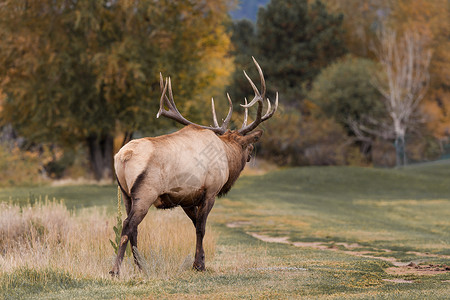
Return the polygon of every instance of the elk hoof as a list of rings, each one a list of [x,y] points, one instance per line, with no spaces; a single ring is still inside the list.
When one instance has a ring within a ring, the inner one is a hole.
[[[108,273],[110,274],[112,278],[116,278],[119,277],[119,272],[114,270],[112,270]]]
[[[204,265],[205,264],[198,264],[194,263],[193,268],[194,270],[202,272],[206,270],[206,269]]]

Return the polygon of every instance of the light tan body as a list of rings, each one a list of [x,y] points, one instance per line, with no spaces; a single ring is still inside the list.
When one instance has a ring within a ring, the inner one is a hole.
[[[145,173],[146,177],[142,183],[142,188],[153,194],[157,194],[159,199],[155,199],[155,206],[159,207],[161,202],[160,195],[167,195],[172,198],[174,203],[183,206],[192,205],[193,198],[207,189],[209,194],[217,194],[228,180],[229,169],[225,146],[222,141],[216,134],[209,130],[197,128],[192,124],[174,133],[163,136],[151,138],[144,138],[131,141],[119,150],[114,159],[117,178],[125,193],[130,196],[139,175]]]

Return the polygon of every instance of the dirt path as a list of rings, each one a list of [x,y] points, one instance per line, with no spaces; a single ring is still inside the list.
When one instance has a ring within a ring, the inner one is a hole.
[[[331,242],[291,242],[288,237],[273,237],[253,232],[245,232],[253,237],[265,242],[287,244],[299,247],[304,247],[317,249],[321,250],[341,252],[350,255],[367,258],[378,259],[392,263],[396,267],[390,267],[385,270],[388,274],[395,275],[406,275],[410,274],[419,275],[432,275],[450,272],[450,266],[445,265],[423,264],[418,264],[419,260],[424,257],[434,257],[450,259],[450,256],[418,252],[416,251],[408,251],[406,254],[416,255],[418,259],[410,262],[402,262],[393,257],[378,256],[375,254],[394,252],[389,249],[384,249],[372,248],[375,250],[369,251],[358,251],[354,249],[363,248],[365,247],[357,243]],[[389,281],[401,283],[411,283],[414,281],[399,279],[385,279]],[[229,227],[235,228],[237,224],[229,224]]]

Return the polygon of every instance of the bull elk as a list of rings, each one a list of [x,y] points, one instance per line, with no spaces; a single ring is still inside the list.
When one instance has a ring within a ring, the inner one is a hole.
[[[202,244],[208,215],[214,204],[216,196],[221,196],[228,192],[251,157],[254,143],[258,141],[262,134],[262,130],[253,131],[260,124],[273,116],[278,106],[278,92],[276,96],[275,105],[271,109],[271,102],[267,99],[268,106],[266,114],[262,115],[266,86],[262,70],[253,57],[261,82],[261,92],[245,72],[244,73],[256,94],[250,103],[241,104],[245,109],[243,125],[240,129],[231,131],[227,129],[232,116],[232,102],[228,94],[229,111],[221,126],[218,124],[214,106],[214,102],[212,98],[212,111],[214,126],[203,126],[190,122],[181,115],[174,102],[170,78],[166,78],[165,83],[160,73],[160,84],[162,92],[159,111],[156,117],[165,116],[186,126],[180,130],[171,134],[155,137],[132,140],[121,148],[114,158],[114,163],[117,180],[122,192],[128,218],[124,220],[120,243],[114,266],[110,272],[113,276],[118,275],[128,241],[132,246],[135,263],[141,268],[137,253],[137,228],[152,204],[160,210],[180,206],[192,221],[196,230],[196,250],[193,268],[200,271],[205,270],[205,256]],[[256,116],[253,122],[247,125],[248,109],[257,103]]]

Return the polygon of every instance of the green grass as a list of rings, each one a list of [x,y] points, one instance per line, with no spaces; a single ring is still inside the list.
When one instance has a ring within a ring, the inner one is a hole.
[[[319,167],[291,169],[271,173],[261,177],[247,177],[240,180],[235,190],[228,197],[236,204],[245,203],[240,210],[225,208],[229,217],[240,219],[254,219],[253,226],[247,226],[249,230],[265,231],[270,235],[288,235],[292,241],[329,241],[359,242],[371,246],[434,252],[450,255],[450,181],[450,164],[446,163],[439,165],[431,165],[394,170],[366,168]]]
[[[386,269],[394,265],[382,259],[355,256],[343,251],[372,251],[373,256],[395,258],[399,261],[450,265],[450,260],[442,255],[450,255],[450,160],[441,162],[392,170],[384,169],[348,167],[320,167],[285,169],[260,176],[242,177],[227,196],[217,200],[208,222],[219,235],[214,260],[206,259],[207,273],[188,271],[168,279],[153,279],[137,278],[128,280],[90,279],[52,269],[37,272],[31,267],[0,275],[0,296],[6,299],[21,298],[81,299],[150,298],[273,298],[382,299],[449,299],[450,272],[431,275],[415,274],[393,275],[386,273]],[[116,186],[71,186],[67,187],[43,187],[0,190],[0,200],[27,203],[30,194],[62,198],[70,208],[106,206],[114,212],[116,201]],[[321,242],[342,250],[334,251],[264,242],[252,237],[249,232],[274,237],[288,237],[290,242]],[[337,242],[359,243],[356,249],[346,249]],[[383,279],[401,279],[413,282],[407,283],[389,282]],[[430,255],[418,256],[409,251],[428,253]],[[386,252],[380,249],[389,249],[393,252]]]
[[[28,297],[34,294],[46,294],[54,292],[59,292],[63,290],[70,289],[85,288],[93,283],[88,280],[81,280],[72,278],[68,273],[50,269],[37,271],[30,268],[19,268],[19,269],[0,278],[0,290],[7,292],[3,294],[4,298],[19,299]],[[95,284],[99,285],[103,284],[100,282],[95,282]]]
[[[113,186],[103,185],[99,186],[95,185],[87,185],[77,186],[73,186],[40,186],[28,187],[6,188],[0,188],[0,202],[6,202],[11,201],[14,203],[23,204],[34,203],[47,196],[50,200],[54,198],[58,200],[63,200],[66,206],[70,209],[78,209],[86,207],[99,206],[103,206],[108,208],[110,212],[114,212],[117,199],[115,198],[117,187]]]

